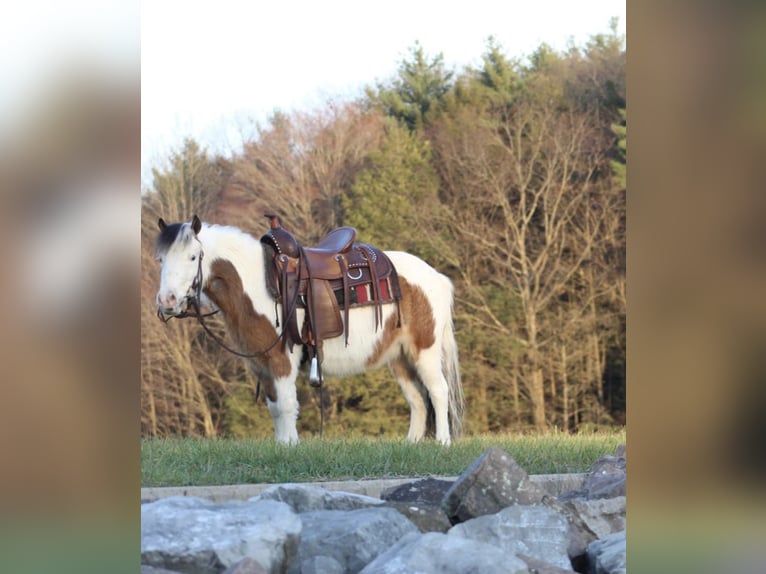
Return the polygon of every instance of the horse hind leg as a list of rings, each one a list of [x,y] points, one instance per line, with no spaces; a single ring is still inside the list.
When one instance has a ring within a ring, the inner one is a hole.
[[[403,355],[389,363],[389,368],[399,384],[411,410],[409,431],[407,437],[407,442],[414,443],[420,441],[425,437],[428,413],[428,400],[425,389],[420,381],[415,366]]]
[[[449,408],[449,386],[442,370],[441,357],[438,344],[420,352],[418,357],[414,364],[417,373],[428,393],[429,398],[434,411],[436,431],[435,438],[439,442],[447,446],[451,443],[448,412]]]

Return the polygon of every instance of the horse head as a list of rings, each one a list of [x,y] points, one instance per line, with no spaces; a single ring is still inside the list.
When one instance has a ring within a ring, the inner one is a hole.
[[[190,222],[167,224],[161,217],[158,222],[160,231],[156,244],[156,256],[161,264],[161,277],[159,290],[156,299],[159,316],[182,316],[189,304],[198,297],[202,279],[201,275],[202,245],[198,237],[202,225],[200,220],[195,214]]]

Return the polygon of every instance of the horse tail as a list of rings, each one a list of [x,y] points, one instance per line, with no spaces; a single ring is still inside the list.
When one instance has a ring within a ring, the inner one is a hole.
[[[442,340],[442,360],[445,376],[448,386],[448,399],[450,426],[452,437],[461,437],[465,405],[464,396],[459,368],[458,346],[455,336],[453,319],[454,297],[453,287],[450,281],[450,294],[449,317],[445,323]]]

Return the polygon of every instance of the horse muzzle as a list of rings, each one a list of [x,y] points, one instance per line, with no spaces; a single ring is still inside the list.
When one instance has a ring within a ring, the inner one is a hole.
[[[165,322],[172,318],[182,318],[188,316],[188,312],[190,307],[190,297],[187,296],[177,303],[173,305],[162,304],[158,302],[157,307],[157,316]]]
[[[172,318],[176,317],[180,314],[180,310],[176,310],[175,308],[171,307],[170,308],[161,306],[158,305],[156,314],[158,318],[162,321],[166,323]]]

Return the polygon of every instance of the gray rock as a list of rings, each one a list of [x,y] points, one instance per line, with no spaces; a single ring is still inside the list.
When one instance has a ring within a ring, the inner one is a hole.
[[[572,513],[577,515],[584,525],[593,533],[595,538],[602,538],[626,528],[626,496],[619,496],[607,499],[585,500],[573,500],[565,503],[564,507]]]
[[[459,537],[432,532],[420,535],[410,535],[402,539],[398,544],[379,556],[362,570],[360,574],[529,574],[528,566],[520,559],[506,553],[502,550],[491,545]]]
[[[267,574],[266,569],[258,562],[250,557],[246,557],[235,564],[226,569],[222,574]]]
[[[609,455],[604,455],[596,460],[591,466],[589,474],[593,475],[604,474],[625,473],[626,469],[626,461],[625,457]]]
[[[570,569],[564,569],[544,561],[520,553],[518,556],[527,566],[530,573],[537,574],[574,574],[575,571]]]
[[[445,513],[441,508],[428,506],[422,506],[417,503],[395,502],[387,502],[386,506],[393,508],[402,514],[415,524],[421,532],[447,532],[452,526]]]
[[[447,491],[452,487],[454,481],[435,479],[429,477],[387,489],[381,493],[381,498],[386,501],[386,505],[394,508],[411,520],[422,532],[446,532],[452,525],[445,512],[441,509],[441,504]]]
[[[296,556],[301,530],[301,520],[285,503],[271,501],[234,501],[217,504],[198,498],[177,496],[142,505],[141,542],[141,560],[143,564],[190,574],[218,573],[247,557],[253,558],[270,573],[283,572],[287,563]]]
[[[381,553],[389,549],[405,535],[419,532],[416,526],[393,508],[383,507],[341,511],[323,511],[300,514],[303,527],[297,558],[289,565],[289,574],[334,573],[354,574],[361,570]]]
[[[289,505],[295,512],[300,513],[324,510],[352,510],[379,506],[384,503],[379,499],[363,495],[327,490],[318,486],[295,484],[283,484],[270,487],[259,495],[249,500],[273,500],[283,502]]]
[[[569,523],[559,512],[544,506],[521,506],[517,505],[508,507],[495,514],[482,516],[454,526],[446,535],[485,543],[500,549],[508,555],[514,556],[522,554],[544,561],[564,569],[572,568],[567,552],[569,541]]]
[[[509,454],[498,448],[490,448],[474,461],[460,476],[444,496],[442,507],[453,525],[481,516],[495,513],[506,507],[517,504],[526,505],[539,503],[545,494],[537,485],[530,481],[526,472]]]
[[[597,538],[579,516],[570,508],[555,498],[545,497],[543,501],[544,505],[560,513],[567,520],[568,526],[568,540],[567,553],[573,568],[578,571],[586,571],[588,562],[586,552],[588,544]]]
[[[381,494],[381,499],[386,501],[410,503],[422,507],[440,507],[445,495],[455,482],[452,481],[435,479],[430,477],[384,490]]]
[[[306,559],[301,562],[300,574],[343,574],[347,571],[345,565],[332,557],[322,555],[324,556],[313,556]]]
[[[563,502],[547,496],[542,503],[557,511],[565,517],[569,524],[569,538],[568,555],[575,569],[584,570],[587,565],[587,558],[586,553],[588,544],[611,533],[624,529],[626,524],[626,497],[617,497],[608,499],[590,500],[579,498]]]
[[[595,574],[626,574],[626,531],[624,530],[619,532],[611,534],[604,538],[593,542],[588,547],[587,552],[592,569],[590,570]]]
[[[595,474],[588,477],[584,483],[582,488],[584,497],[588,499],[601,499],[622,496],[626,496],[626,476],[624,472],[622,473],[613,473]]]
[[[588,499],[601,499],[622,496],[626,496],[626,460],[624,456],[604,455],[595,461],[579,489],[564,493],[559,498],[563,501],[581,498]],[[616,453],[624,452],[624,448],[617,447]]]
[[[162,568],[157,568],[150,566],[142,564],[140,571],[141,574],[178,574],[178,572],[169,570]]]

